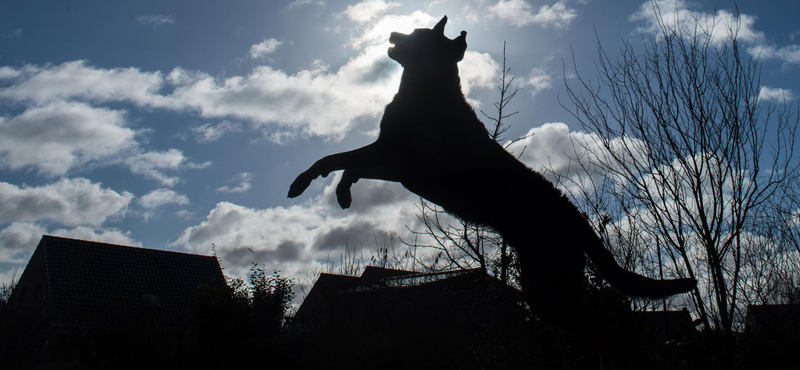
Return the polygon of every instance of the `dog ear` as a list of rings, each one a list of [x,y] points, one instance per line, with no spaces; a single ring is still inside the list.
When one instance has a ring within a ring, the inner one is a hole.
[[[455,46],[456,55],[457,61],[461,61],[463,59],[467,46],[466,39],[467,31],[461,31],[460,35],[456,38],[452,40]]]
[[[433,30],[442,35],[444,34],[444,29],[445,25],[447,22],[447,17],[446,15],[434,26]]]

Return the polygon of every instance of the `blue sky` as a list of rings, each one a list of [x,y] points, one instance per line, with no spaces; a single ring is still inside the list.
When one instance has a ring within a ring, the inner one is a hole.
[[[21,271],[43,233],[204,254],[216,243],[227,273],[241,276],[254,261],[301,279],[344,250],[344,245],[373,245],[386,234],[409,235],[405,226],[416,227],[416,197],[396,184],[362,181],[354,186],[354,208],[344,211],[337,208],[329,179],[316,182],[301,198],[289,200],[285,195],[293,178],[321,156],[358,147],[374,140],[382,110],[397,89],[401,69],[386,56],[389,32],[432,27],[445,13],[449,18],[445,34],[452,38],[467,30],[468,52],[460,66],[463,91],[476,109],[493,110],[504,41],[508,41],[507,61],[520,92],[509,108],[520,111],[510,122],[509,138],[532,132],[523,161],[537,169],[546,160],[557,168],[566,168],[570,138],[583,134],[557,100],[566,99],[563,80],[573,81],[572,50],[581,76],[593,77],[598,37],[612,56],[622,40],[653,36],[651,3],[644,1],[562,0],[312,1],[272,1],[0,2],[0,281],[8,281],[15,266]],[[741,25],[740,38],[749,56],[758,56],[762,62],[763,101],[796,100],[800,95],[800,28],[795,20],[800,4],[794,1],[738,1],[739,18],[735,18],[733,2],[668,0],[658,4],[684,18],[693,13],[698,19],[736,19]]]

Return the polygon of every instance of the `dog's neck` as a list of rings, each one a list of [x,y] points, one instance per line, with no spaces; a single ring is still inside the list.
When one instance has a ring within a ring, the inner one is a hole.
[[[403,73],[399,89],[397,94],[397,98],[427,101],[439,101],[443,99],[448,99],[457,98],[464,99],[461,89],[457,65],[453,65],[445,68],[440,68],[430,69],[405,67]]]

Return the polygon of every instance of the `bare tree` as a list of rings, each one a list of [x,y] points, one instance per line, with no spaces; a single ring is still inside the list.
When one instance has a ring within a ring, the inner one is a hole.
[[[799,170],[792,154],[799,117],[791,104],[770,105],[760,99],[760,64],[742,54],[737,36],[739,15],[709,25],[690,20],[684,24],[677,15],[675,23],[667,23],[656,5],[652,3],[660,25],[660,35],[642,39],[641,46],[625,41],[616,60],[611,58],[598,42],[597,80],[578,77],[577,87],[565,82],[571,106],[566,108],[589,135],[590,139],[576,144],[575,157],[581,177],[558,178],[595,222],[599,233],[625,266],[655,277],[694,277],[700,282],[688,303],[705,328],[723,333],[727,350],[732,349],[737,320],[758,277],[745,275],[758,271],[752,265],[760,252],[765,263],[774,262],[766,254],[766,247],[779,238],[763,235],[768,206],[780,202],[776,197],[789,187],[798,185],[792,180]]]

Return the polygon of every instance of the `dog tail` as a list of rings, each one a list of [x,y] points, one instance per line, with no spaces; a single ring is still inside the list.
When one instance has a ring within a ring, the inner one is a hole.
[[[598,239],[598,243],[590,243],[585,250],[586,253],[598,269],[601,276],[618,289],[624,293],[632,296],[656,299],[691,291],[695,288],[697,283],[695,279],[689,278],[659,280],[646,277],[626,270],[617,264],[610,252],[604,248]]]

